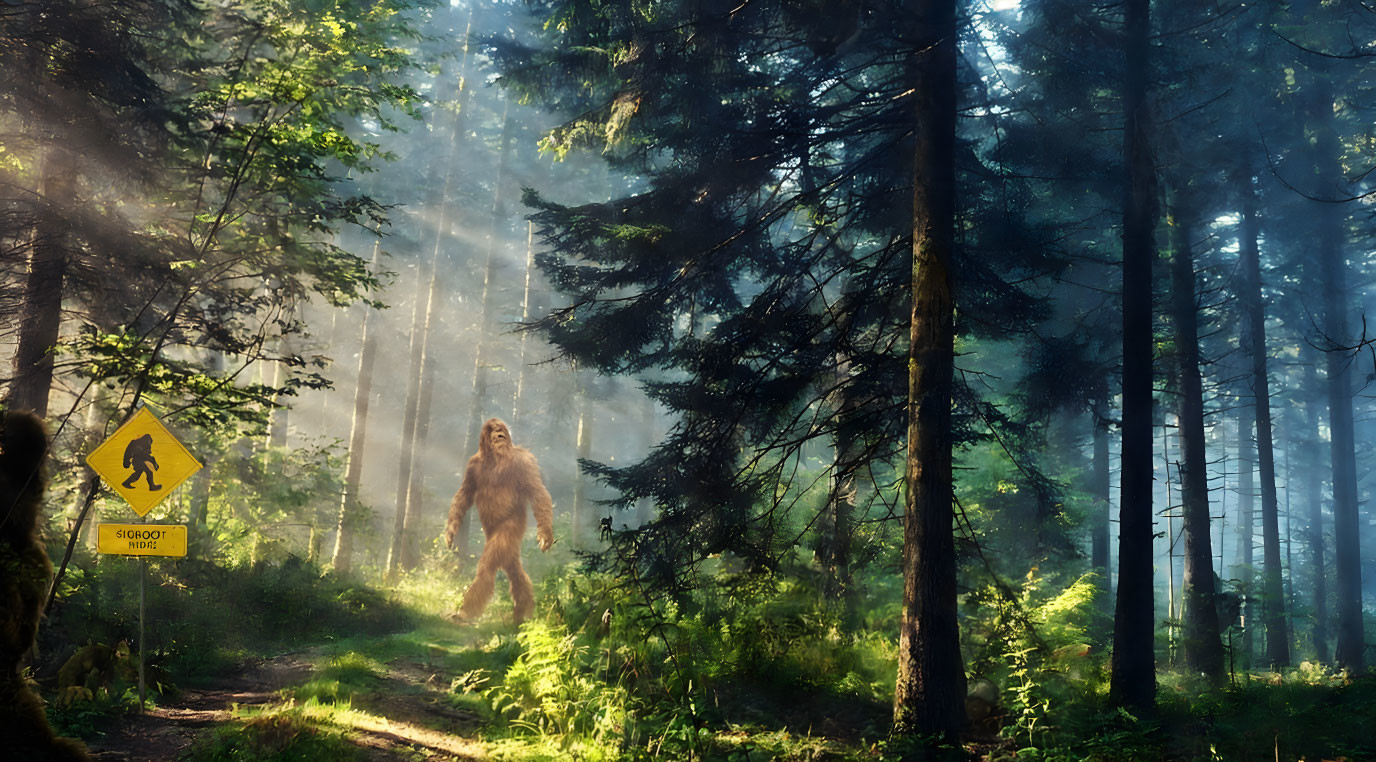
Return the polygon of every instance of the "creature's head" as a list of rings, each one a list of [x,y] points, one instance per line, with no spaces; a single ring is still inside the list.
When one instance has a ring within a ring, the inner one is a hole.
[[[480,452],[484,458],[501,457],[508,454],[512,446],[510,430],[504,422],[497,418],[491,418],[485,422],[480,439]]]

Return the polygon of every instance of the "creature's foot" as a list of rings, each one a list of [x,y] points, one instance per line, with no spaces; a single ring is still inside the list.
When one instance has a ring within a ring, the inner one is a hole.
[[[451,622],[460,625],[468,625],[475,624],[478,617],[468,615],[461,611],[455,611],[447,616],[446,619]]]
[[[154,485],[150,485],[149,489],[152,491],[157,491],[162,489],[161,485],[152,484]]]

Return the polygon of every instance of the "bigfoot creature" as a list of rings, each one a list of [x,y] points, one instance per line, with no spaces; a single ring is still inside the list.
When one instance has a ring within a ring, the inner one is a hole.
[[[152,454],[152,434],[145,434],[132,440],[127,445],[123,458],[123,467],[133,469],[133,473],[122,483],[125,488],[132,488],[140,476],[146,476],[149,490],[154,491],[160,490],[161,486],[154,483],[152,471],[149,467],[150,463],[154,471],[160,467]]]
[[[477,569],[476,578],[465,594],[459,615],[464,619],[473,619],[481,614],[493,593],[495,572],[504,571],[510,583],[516,624],[521,623],[532,611],[534,603],[532,583],[521,566],[520,547],[527,525],[527,503],[534,512],[540,549],[547,552],[552,543],[552,500],[542,480],[535,457],[525,448],[512,445],[509,428],[500,419],[492,418],[485,422],[481,433],[478,452],[469,459],[460,488],[451,505],[445,535],[447,545],[452,549],[455,533],[471,505],[476,504],[486,541]]]
[[[0,757],[35,761],[89,760],[79,742],[54,736],[39,699],[29,688],[19,670],[22,655],[33,646],[42,605],[53,569],[37,533],[47,475],[43,465],[48,441],[40,419],[28,413],[5,413],[0,434]]]

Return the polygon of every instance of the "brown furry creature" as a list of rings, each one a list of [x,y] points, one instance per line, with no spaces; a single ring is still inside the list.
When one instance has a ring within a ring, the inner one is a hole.
[[[28,413],[5,413],[0,438],[0,749],[5,758],[42,761],[53,760],[89,760],[81,743],[54,736],[38,697],[29,688],[19,670],[21,658],[33,645],[52,567],[37,533],[46,483],[44,464],[48,439],[40,419]]]
[[[527,525],[527,503],[534,512],[540,549],[547,552],[552,543],[552,500],[542,480],[537,462],[528,449],[513,445],[507,425],[496,417],[485,422],[481,433],[478,452],[469,459],[460,488],[452,501],[445,534],[447,545],[451,548],[460,523],[470,507],[476,504],[486,540],[475,578],[465,595],[459,614],[467,620],[482,614],[493,592],[496,571],[504,571],[510,583],[516,624],[522,623],[534,608],[533,587],[521,564],[520,547]]]

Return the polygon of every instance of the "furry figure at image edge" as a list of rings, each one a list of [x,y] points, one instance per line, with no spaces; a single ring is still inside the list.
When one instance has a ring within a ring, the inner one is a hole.
[[[43,604],[53,569],[37,532],[47,478],[44,465],[48,441],[42,422],[30,413],[6,413],[0,435],[0,597],[0,702],[0,757],[35,762],[90,759],[78,741],[56,736],[48,723],[40,698],[31,690],[20,671],[21,660],[34,643]]]
[[[474,580],[465,594],[458,616],[469,621],[481,615],[493,593],[496,571],[504,571],[510,583],[515,621],[518,625],[530,615],[534,606],[533,586],[521,564],[520,547],[527,525],[527,503],[535,515],[540,550],[547,551],[552,544],[552,499],[542,480],[537,460],[526,448],[513,445],[509,428],[500,419],[492,418],[483,424],[478,450],[467,462],[461,485],[452,502],[445,532],[446,545],[453,549],[455,536],[469,508],[476,505],[485,538],[485,543]]]

